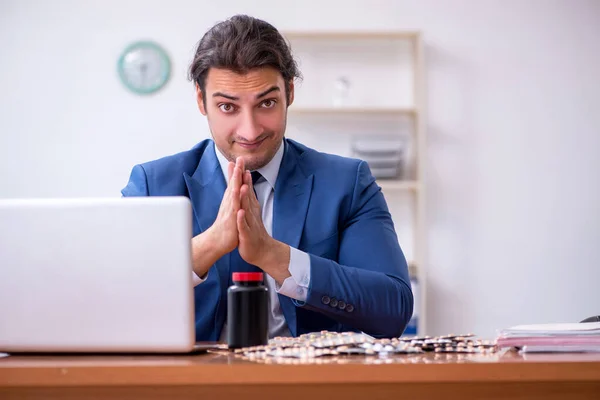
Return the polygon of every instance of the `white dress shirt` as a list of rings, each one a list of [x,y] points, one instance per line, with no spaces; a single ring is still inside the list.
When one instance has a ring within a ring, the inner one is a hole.
[[[300,301],[306,301],[308,288],[310,281],[310,259],[308,254],[290,246],[290,263],[288,269],[291,275],[285,280],[281,286],[269,275],[265,273],[265,281],[268,289],[270,310],[269,317],[269,337],[284,336],[291,336],[279,303],[278,293]],[[274,190],[284,152],[283,142],[272,159],[268,164],[257,170],[264,177],[257,181],[254,187],[261,210],[263,224],[268,234],[272,237]],[[229,161],[221,153],[218,149],[214,146],[224,177],[227,179]],[[202,283],[207,278],[201,279],[194,272],[193,277],[195,286]],[[226,327],[224,327],[221,334],[221,341],[225,340]]]

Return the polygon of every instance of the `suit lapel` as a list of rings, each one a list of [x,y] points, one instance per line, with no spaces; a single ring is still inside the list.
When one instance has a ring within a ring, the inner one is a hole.
[[[208,229],[214,223],[226,188],[226,182],[215,152],[214,142],[212,142],[206,147],[198,166],[192,176],[184,173],[184,178],[187,186],[197,226],[194,230],[194,236]],[[215,317],[215,327],[217,331],[217,338],[224,321],[224,317],[226,313],[226,289],[228,287],[230,263],[230,253],[217,261],[215,269],[219,276],[218,282],[220,286],[219,290],[220,296]]]
[[[300,242],[308,209],[312,189],[313,175],[305,175],[300,166],[301,155],[288,141],[284,141],[286,147],[275,187],[273,218],[273,238],[287,244],[292,247],[297,248]],[[296,308],[290,297],[279,295],[280,304],[292,335],[296,336],[297,331],[296,316]]]
[[[184,178],[187,186],[194,213],[200,232],[204,231],[214,223],[226,188],[226,183],[217,158],[215,152],[214,144],[212,141],[206,148],[196,169],[192,176],[184,173]]]

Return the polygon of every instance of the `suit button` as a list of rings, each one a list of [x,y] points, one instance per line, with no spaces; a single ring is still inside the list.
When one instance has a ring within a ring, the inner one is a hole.
[[[327,296],[323,296],[321,300],[322,300],[322,303],[326,305],[330,304],[331,299]]]
[[[338,306],[338,300],[334,298],[332,298],[330,303],[329,305],[334,308]]]
[[[347,312],[352,313],[354,310],[354,306],[350,304],[347,304],[345,309],[346,309]]]
[[[344,310],[346,306],[346,303],[344,301],[340,300],[339,302],[338,300],[338,307],[340,310]]]

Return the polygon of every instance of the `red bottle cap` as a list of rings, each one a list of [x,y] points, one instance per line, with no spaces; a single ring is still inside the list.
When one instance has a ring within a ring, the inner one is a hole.
[[[263,281],[263,273],[261,272],[236,272],[232,274],[232,279],[235,283],[235,281],[240,282],[245,282],[252,281],[254,282],[259,281]]]

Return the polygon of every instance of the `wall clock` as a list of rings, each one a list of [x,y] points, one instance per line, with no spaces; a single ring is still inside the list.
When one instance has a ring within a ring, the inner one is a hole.
[[[171,63],[169,57],[164,49],[155,42],[147,41],[139,41],[132,44],[125,49],[118,60],[118,71],[121,81],[128,89],[137,94],[144,95],[151,94],[158,91],[168,82],[171,71]]]

